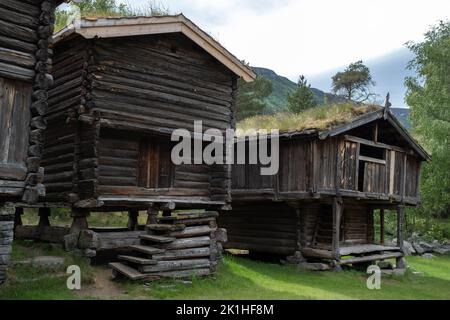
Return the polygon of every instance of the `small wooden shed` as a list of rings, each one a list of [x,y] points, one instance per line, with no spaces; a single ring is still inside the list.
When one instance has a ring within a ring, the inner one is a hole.
[[[47,126],[42,162],[45,172],[44,184],[47,191],[38,203],[41,219],[38,235],[35,229],[19,228],[22,235],[59,240],[68,233],[75,234],[88,228],[87,217],[93,211],[129,211],[128,232],[138,231],[137,220],[139,210],[147,210],[149,225],[157,222],[156,215],[162,210],[167,217],[175,209],[199,209],[216,210],[229,208],[231,200],[231,167],[227,165],[188,164],[174,165],[171,160],[172,143],[170,134],[176,129],[186,129],[192,133],[195,121],[202,121],[203,129],[214,128],[224,131],[235,126],[234,107],[237,81],[239,77],[251,82],[256,75],[249,68],[183,15],[170,16],[82,19],[55,34],[53,69],[54,84],[49,92],[49,108],[45,118]],[[70,230],[49,227],[48,216],[52,207],[66,207],[72,210],[73,222]],[[117,248],[139,240],[140,232],[120,235],[116,232],[107,236],[116,239]]]
[[[227,228],[229,240],[225,248],[246,249],[252,251],[289,256],[300,253],[309,260],[320,259],[334,260],[337,264],[350,264],[403,256],[402,248],[403,242],[404,206],[416,206],[420,202],[419,189],[420,168],[422,162],[430,157],[386,107],[353,118],[350,122],[321,130],[313,129],[280,133],[280,166],[278,174],[271,176],[260,176],[260,165],[233,165],[232,186],[233,210],[220,217],[220,226]],[[386,209],[398,211],[397,246],[387,246],[384,242],[384,214]],[[375,239],[374,210],[380,210],[380,239]]]
[[[42,183],[43,177],[43,170],[41,166],[42,147],[44,131],[46,125],[43,117],[47,108],[48,87],[52,85],[52,78],[49,73],[49,66],[51,62],[51,53],[48,49],[49,39],[53,32],[54,14],[55,6],[63,2],[52,0],[1,0],[0,5],[0,284],[4,279],[4,271],[9,260],[13,229],[14,205],[21,202],[28,204],[37,201],[40,196],[45,196],[45,189]]]

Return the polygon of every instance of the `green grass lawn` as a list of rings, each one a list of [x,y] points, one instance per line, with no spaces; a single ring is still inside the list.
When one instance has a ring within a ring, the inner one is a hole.
[[[170,280],[153,282],[147,286],[142,282],[120,281],[114,285],[120,293],[116,298],[125,299],[450,299],[450,256],[436,257],[430,260],[419,257],[408,257],[409,268],[404,277],[382,276],[381,290],[367,290],[366,285],[367,274],[353,270],[338,272],[300,272],[293,267],[261,262],[230,256],[226,256],[216,277],[192,279],[192,285]],[[39,270],[24,266],[14,266],[9,270],[10,280],[0,290],[0,299],[96,299],[95,290],[89,290],[86,295],[67,290],[65,270]],[[108,272],[102,267],[89,266],[86,259],[67,254],[59,247],[29,242],[19,242],[15,244],[13,258],[17,260],[36,255],[56,255],[66,257],[66,265],[75,264],[80,266],[83,272],[82,280],[84,287],[94,287],[94,280],[99,272]]]

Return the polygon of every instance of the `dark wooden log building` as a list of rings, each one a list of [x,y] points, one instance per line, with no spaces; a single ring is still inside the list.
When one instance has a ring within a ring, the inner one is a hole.
[[[226,248],[246,249],[252,251],[290,256],[299,251],[306,259],[330,259],[342,265],[396,257],[401,261],[403,240],[404,206],[416,206],[420,202],[419,191],[420,168],[422,161],[429,159],[427,154],[412,138],[386,107],[354,118],[351,122],[324,130],[311,129],[294,132],[280,133],[280,166],[278,174],[273,176],[260,176],[260,165],[233,165],[232,181],[233,210],[220,217],[220,226],[227,229],[229,242],[225,244]],[[389,247],[384,244],[384,220],[385,210],[396,210],[398,218],[397,246]],[[380,210],[380,239],[375,239],[374,224],[374,210]]]
[[[234,98],[238,76],[250,82],[255,76],[253,72],[208,35],[182,15],[173,16],[82,20],[79,27],[70,26],[55,34],[53,74],[55,82],[49,93],[49,109],[46,115],[48,126],[43,154],[46,196],[41,198],[41,206],[71,206],[74,216],[85,216],[89,210],[135,210],[148,209],[153,203],[155,208],[220,208],[230,203],[230,168],[225,165],[173,165],[171,159],[171,134],[174,129],[193,130],[194,120],[203,120],[203,127],[223,130],[234,127]]]
[[[40,196],[45,196],[45,189],[43,183],[43,170],[41,163],[44,135],[46,124],[44,117],[47,107],[48,88],[52,85],[53,80],[50,74],[51,54],[49,43],[53,32],[54,16],[55,7],[63,1],[51,0],[1,0],[0,5],[0,283],[4,278],[4,271],[8,262],[11,249],[12,234],[14,214],[14,205],[21,202],[27,204],[36,202]],[[22,209],[18,208],[18,218]]]

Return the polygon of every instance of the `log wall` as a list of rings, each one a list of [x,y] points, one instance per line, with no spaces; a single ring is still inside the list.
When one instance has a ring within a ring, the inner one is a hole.
[[[77,121],[77,115],[82,104],[83,95],[86,90],[83,85],[88,55],[86,42],[79,38],[69,43],[65,43],[54,48],[54,58],[52,70],[54,80],[54,84],[49,91],[49,107],[46,116],[48,127],[45,133],[46,137],[43,155],[43,164],[45,172],[45,184],[47,191],[46,201],[68,201],[70,195],[77,192],[78,178],[77,172],[78,164],[78,158],[79,131],[79,125]]]
[[[93,52],[97,66],[93,73],[93,96],[95,103],[95,111],[100,112],[102,118],[116,124],[159,131],[180,128],[193,129],[194,120],[202,120],[205,128],[230,129],[233,119],[232,109],[234,76],[223,66],[184,36],[167,34],[163,35],[108,39],[94,42]]]
[[[226,229],[228,234],[228,242],[224,244],[224,248],[235,249],[241,249],[259,252],[287,255],[291,254],[296,250],[297,240],[297,218],[295,210],[283,203],[260,203],[233,204],[233,210],[229,212],[224,213],[219,216],[219,226]]]

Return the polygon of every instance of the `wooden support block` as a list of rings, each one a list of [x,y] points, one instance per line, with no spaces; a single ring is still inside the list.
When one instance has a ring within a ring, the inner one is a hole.
[[[89,211],[84,209],[72,208],[71,216],[73,219],[70,231],[72,233],[77,233],[83,230],[88,229],[88,223],[87,218],[90,214],[90,212]]]
[[[384,209],[380,209],[380,244],[383,245],[384,245],[385,241],[385,213]]]
[[[44,208],[39,208],[39,212],[38,213],[39,217],[39,221],[38,225],[39,227],[50,226],[49,216],[51,215],[51,211],[50,208],[42,207]]]
[[[158,211],[152,206],[150,206],[147,211],[147,225],[157,224],[157,219]]]
[[[404,206],[400,205],[397,208],[397,246],[400,247],[400,248],[403,253],[404,241]]]
[[[332,238],[332,253],[334,258],[338,260],[340,259],[339,247],[340,237],[340,230],[342,211],[343,211],[342,204],[342,199],[337,199],[339,198],[335,197],[333,199],[332,211],[333,219],[333,224],[332,229],[333,227]]]
[[[16,207],[15,209],[14,226],[14,231],[17,227],[18,226],[22,226],[23,224],[22,220],[22,216],[24,212],[23,208],[19,207]]]
[[[138,229],[138,220],[139,212],[136,210],[130,210],[128,213],[129,218],[127,226],[130,231],[137,231]]]

